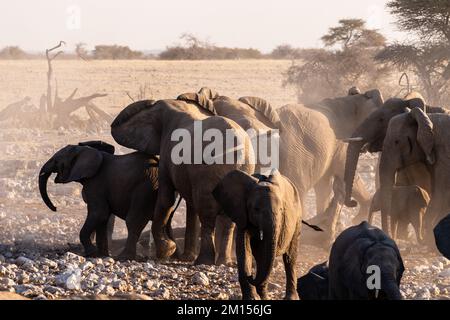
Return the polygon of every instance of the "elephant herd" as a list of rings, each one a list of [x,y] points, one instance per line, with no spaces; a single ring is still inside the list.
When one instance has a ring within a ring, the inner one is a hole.
[[[100,141],[92,141],[64,147],[45,163],[39,174],[39,189],[45,204],[52,210],[56,210],[47,193],[47,182],[52,173],[56,173],[55,183],[79,182],[83,185],[82,197],[87,204],[88,214],[80,233],[80,240],[87,256],[105,256],[109,254],[108,241],[114,215],[126,220],[128,235],[125,247],[117,259],[136,260],[136,245],[143,230],[150,220],[158,259],[173,257],[198,264],[232,264],[232,247],[235,240],[239,279],[244,299],[267,299],[267,284],[276,257],[282,255],[286,273],[286,299],[308,298],[308,293],[317,292],[312,298],[356,299],[377,298],[399,298],[398,287],[403,271],[403,264],[394,240],[403,236],[409,223],[413,224],[418,240],[434,248],[431,240],[434,226],[450,211],[449,193],[450,187],[450,114],[446,109],[428,106],[419,95],[385,100],[378,89],[363,93],[354,86],[344,97],[326,99],[312,106],[293,104],[274,108],[266,100],[255,97],[230,98],[204,87],[197,93],[185,93],[174,99],[140,101],[127,106],[111,124],[111,133],[116,143],[136,151],[125,155],[115,155],[113,146]],[[320,247],[331,248],[329,266],[320,265],[312,278],[297,281],[295,268],[298,243],[308,239],[308,231]],[[373,200],[356,170],[359,154],[381,152],[376,195]],[[381,211],[382,231],[364,222],[346,230],[336,238],[340,207],[343,203],[350,207],[361,206],[355,223],[369,218],[376,211]],[[359,275],[350,270],[368,259],[396,277],[382,280],[381,292],[360,288],[367,275]],[[177,247],[171,227],[177,195],[186,201],[186,226],[183,252]],[[302,220],[306,195],[311,188],[315,190],[318,215],[309,222],[320,226],[311,225]],[[444,254],[449,252],[449,221],[434,228],[437,248]],[[256,275],[252,276],[253,258],[256,263]],[[260,156],[264,147],[270,156]],[[313,229],[301,228],[302,222]],[[95,232],[96,246],[91,242]]]

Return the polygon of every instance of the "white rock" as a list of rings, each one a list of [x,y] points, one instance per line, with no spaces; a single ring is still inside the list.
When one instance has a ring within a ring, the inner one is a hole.
[[[91,269],[95,266],[94,265],[92,262],[88,261],[84,262],[83,265],[82,263],[80,267],[82,271],[86,271]]]
[[[56,277],[56,284],[70,290],[80,290],[81,286],[80,282],[81,280],[81,273],[82,273],[81,269],[76,268],[78,269],[69,269],[67,270],[63,273]]]
[[[4,256],[0,254],[0,263],[6,262],[4,261],[6,260]]]
[[[79,263],[83,263],[87,260],[83,257],[78,255],[71,252],[66,252],[63,258],[70,261],[74,261]]]
[[[209,286],[209,280],[207,276],[202,272],[198,272],[193,276],[192,280],[194,284],[204,286]]]

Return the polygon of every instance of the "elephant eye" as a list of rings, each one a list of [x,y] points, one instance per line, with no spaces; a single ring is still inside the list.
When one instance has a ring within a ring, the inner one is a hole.
[[[395,140],[394,142],[397,146],[399,144],[399,140]]]

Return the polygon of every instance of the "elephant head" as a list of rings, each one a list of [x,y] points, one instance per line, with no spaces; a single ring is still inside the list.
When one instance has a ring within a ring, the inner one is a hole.
[[[381,155],[379,168],[380,174],[380,194],[381,212],[383,231],[388,232],[387,216],[390,214],[390,207],[392,199],[392,194],[397,170],[421,161],[426,162],[431,165],[435,163],[435,157],[433,149],[434,141],[433,124],[427,115],[420,108],[415,108],[406,113],[395,117],[389,123],[383,145],[383,151]]]
[[[369,115],[354,132],[351,138],[343,140],[349,143],[346,160],[344,179],[346,187],[345,205],[349,207],[354,207],[358,204],[351,197],[354,179],[358,161],[359,155],[362,151],[377,152],[381,151],[382,146],[389,122],[395,116],[404,113],[413,108],[417,108],[424,109],[425,106],[424,101],[419,98],[414,98],[409,100],[405,100],[396,98],[393,98],[386,101],[383,106]]]
[[[328,118],[337,138],[342,139],[350,137],[356,128],[373,112],[382,107],[384,101],[381,92],[376,89],[370,90],[364,93],[361,93],[358,88],[354,87],[349,89],[348,95],[343,97],[326,99],[322,101],[317,105],[310,108],[323,112]]]
[[[329,286],[329,281],[327,261],[322,263],[317,265],[310,269],[307,274],[299,278],[297,282],[297,291],[299,296],[301,300],[327,300],[328,296]]]
[[[227,174],[223,180],[217,185],[213,192],[214,197],[222,207],[225,214],[230,217],[237,227],[239,232],[244,232],[250,234],[252,241],[262,241],[264,256],[256,260],[257,268],[255,278],[249,277],[248,282],[256,286],[265,282],[270,275],[276,255],[277,243],[281,229],[281,224],[283,220],[282,214],[285,209],[284,199],[282,198],[281,175],[277,172],[260,180],[241,171],[236,170]],[[238,257],[238,262],[240,258],[247,262],[247,257],[251,256],[251,252],[247,252],[248,249],[244,249],[246,257]],[[249,243],[245,243],[245,248],[250,248]]]
[[[103,161],[103,155],[99,150],[86,146],[68,145],[59,151],[42,166],[39,175],[39,188],[41,196],[44,202],[52,211],[56,211],[56,208],[49,198],[47,191],[47,182],[52,173],[57,173],[56,177],[54,181],[59,184],[73,182],[80,182],[84,179],[90,178],[96,175]]]
[[[392,240],[386,239],[379,241],[368,238],[360,238],[354,242],[346,252],[343,258],[346,262],[342,271],[346,283],[359,297],[367,299],[377,299],[400,300],[402,297],[399,289],[400,283],[404,270],[403,262],[397,247]],[[380,287],[369,288],[368,283],[372,284],[377,281],[368,281],[372,275],[376,275],[377,269],[381,272],[377,275],[380,276],[379,283]]]

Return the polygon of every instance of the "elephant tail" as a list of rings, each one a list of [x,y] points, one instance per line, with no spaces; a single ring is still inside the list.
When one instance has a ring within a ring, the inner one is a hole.
[[[318,226],[310,224],[307,222],[303,220],[302,219],[302,224],[304,224],[311,228],[315,231],[322,232],[323,232],[325,231]]]

